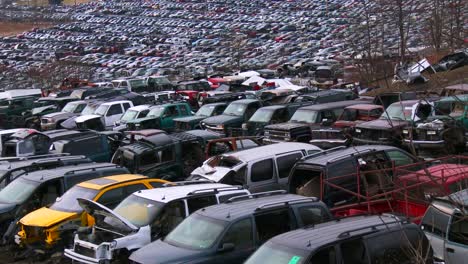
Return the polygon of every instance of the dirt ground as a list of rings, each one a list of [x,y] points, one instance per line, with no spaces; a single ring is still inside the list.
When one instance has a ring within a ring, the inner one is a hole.
[[[46,28],[51,26],[54,24],[44,22],[38,23],[26,22],[22,23],[10,22],[0,22],[0,36],[10,36],[15,35],[21,33],[25,31],[28,31],[34,28]]]

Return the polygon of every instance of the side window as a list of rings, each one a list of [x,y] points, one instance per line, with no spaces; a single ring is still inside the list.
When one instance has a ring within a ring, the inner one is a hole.
[[[165,183],[153,181],[148,183],[154,188],[158,188],[163,186],[164,184]]]
[[[450,241],[468,246],[468,220],[466,216],[460,215],[454,215],[450,226],[448,237],[449,241]]]
[[[276,158],[278,169],[279,178],[284,178],[288,177],[290,171],[294,164],[302,157],[302,153],[293,153],[295,154],[291,154],[284,156]]]
[[[184,106],[186,105],[179,105],[179,107],[180,115],[183,116],[189,115],[189,114],[186,107]]]
[[[149,112],[149,110],[145,110],[141,111],[138,115],[138,118],[142,118],[146,117]]]
[[[334,115],[332,111],[323,111],[321,117],[321,121],[325,120],[323,119],[331,120],[335,120],[335,119]]]
[[[46,206],[51,204],[55,202],[58,196],[59,197],[60,196],[62,188],[62,181],[63,180],[60,179],[56,180],[50,181],[45,184],[41,185],[41,187],[36,191],[34,195],[35,195],[41,206]],[[36,199],[32,199],[30,200],[34,200]]]
[[[252,226],[252,222],[250,218],[249,218],[238,221],[231,226],[224,237],[220,245],[221,247],[225,243],[231,243],[235,245],[236,250],[248,249],[254,247],[253,239]]]
[[[336,264],[336,255],[335,248],[333,247],[326,247],[328,248],[321,249],[312,256],[309,262],[311,264]]]
[[[226,107],[225,105],[221,106],[220,106],[215,109],[214,115],[218,115],[222,114]]]
[[[273,167],[273,161],[272,159],[268,159],[266,160],[258,161],[251,166],[251,181],[254,182],[269,180],[273,178],[273,172],[274,174]]]
[[[131,107],[129,103],[123,103],[123,105],[124,111],[125,111]]]
[[[214,195],[210,195],[208,196],[196,197],[187,199],[189,214],[191,214],[199,209],[212,205],[217,204],[217,200],[215,196]]]
[[[446,231],[449,223],[450,217],[450,216],[437,209],[432,206],[431,205],[428,209],[421,222],[421,226],[424,231],[445,238],[446,236]]]
[[[342,161],[337,162],[333,163],[333,165],[328,167],[328,177],[332,178],[356,173],[356,168],[355,164],[351,158],[349,158]]]
[[[329,216],[327,212],[322,207],[316,206],[303,206],[298,209],[299,216],[304,226],[308,225],[312,225],[316,224],[329,220]]]
[[[86,104],[81,104],[77,106],[74,112],[75,113],[81,113],[81,112],[86,106]]]
[[[279,209],[266,213],[255,216],[255,221],[256,223],[258,236],[261,243],[265,242],[271,238],[279,234],[287,232],[291,230],[295,227],[293,223],[295,222],[291,217],[290,211],[287,209]]]
[[[151,225],[152,229],[152,233],[160,232],[159,236],[160,235],[165,236],[182,221],[186,217],[185,210],[185,206],[184,202],[179,200],[180,201],[173,201],[167,204],[163,209],[159,215],[153,222]]]
[[[147,188],[144,184],[140,183],[136,184],[129,185],[124,187],[124,196],[126,197],[133,193],[138,191],[141,190],[147,189]]]
[[[365,246],[362,240],[360,239],[354,239],[356,240],[347,241],[341,244],[341,249],[343,261],[342,263],[345,264],[369,264]]]
[[[111,208],[118,204],[124,197],[124,192],[123,188],[114,188],[116,189],[109,190],[105,192],[98,198],[97,202],[107,207]]]
[[[122,114],[122,109],[120,104],[115,104],[111,106],[108,111],[106,115],[106,116],[110,116],[120,114]]]
[[[178,116],[177,106],[168,106],[165,110],[164,114],[166,118],[167,117],[173,117]]]
[[[158,152],[159,160],[161,163],[173,161],[174,159],[174,149],[173,147],[169,147],[169,148],[164,149]]]
[[[411,164],[415,162],[412,158],[401,151],[397,150],[391,150],[386,152],[389,157],[391,161],[395,163],[395,166],[401,166]]]
[[[256,104],[249,104],[245,112],[245,120],[251,119],[249,118],[255,113],[259,106]]]

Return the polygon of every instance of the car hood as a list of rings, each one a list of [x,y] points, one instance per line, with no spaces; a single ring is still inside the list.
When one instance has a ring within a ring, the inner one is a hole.
[[[0,214],[7,213],[11,212],[16,206],[16,204],[4,203],[0,203]]]
[[[50,113],[43,116],[45,118],[50,118],[54,119],[61,118],[68,118],[78,115],[76,114],[75,114],[67,112],[57,112],[53,113]]]
[[[380,119],[379,119],[367,122],[358,125],[357,127],[361,128],[374,129],[389,129],[393,127],[403,127],[408,125],[409,123],[408,121],[400,120],[392,120]]]
[[[234,123],[239,122],[239,123],[243,121],[243,117],[238,116],[224,115],[217,115],[219,116],[215,116],[207,118],[203,121],[203,122],[209,125],[214,125],[223,124]]]
[[[186,248],[177,247],[160,240],[158,240],[145,246],[136,251],[131,255],[129,259],[135,262],[140,263],[154,263],[163,264],[188,263],[195,260],[196,258],[206,254],[204,251],[186,249]]]
[[[139,123],[149,120],[157,119],[160,117],[153,116],[149,116],[151,117],[147,117],[135,119],[127,121],[127,124],[138,123]]]
[[[192,173],[192,177],[198,175],[210,180],[217,182],[221,181],[231,170],[229,168],[223,167],[212,167],[206,164],[205,164],[200,167],[196,168]]]
[[[207,118],[206,116],[190,116],[186,117],[178,118],[174,119],[175,122],[180,122],[189,123],[193,122],[196,123]]]
[[[117,214],[110,209],[100,204],[90,200],[81,198],[77,198],[78,202],[81,207],[90,215],[94,218],[97,226],[108,226],[109,224],[104,222],[105,218],[110,218],[112,222],[116,224],[126,228],[130,232],[139,230],[138,228],[123,217]],[[112,225],[115,226],[117,225]]]
[[[289,130],[302,127],[308,127],[309,125],[305,123],[288,122],[286,123],[282,123],[269,125],[264,128],[267,130],[269,129],[274,130]]]
[[[78,214],[74,212],[66,212],[53,210],[46,207],[44,207],[30,213],[23,217],[20,221],[23,225],[30,226],[43,227],[47,227],[55,225],[68,219],[78,217]]]
[[[66,129],[76,129],[77,127],[76,123],[75,121],[78,116],[75,116],[71,117],[67,119],[61,123],[61,127],[62,127]]]

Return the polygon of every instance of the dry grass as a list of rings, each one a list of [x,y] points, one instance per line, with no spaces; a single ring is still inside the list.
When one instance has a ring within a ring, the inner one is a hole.
[[[10,36],[15,35],[22,32],[31,30],[33,28],[45,28],[49,27],[53,25],[52,23],[43,22],[39,23],[27,22],[22,23],[12,22],[0,22],[0,36]]]

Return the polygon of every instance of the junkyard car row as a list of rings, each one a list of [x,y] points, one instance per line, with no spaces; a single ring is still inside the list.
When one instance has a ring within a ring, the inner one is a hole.
[[[86,80],[79,75],[57,80],[54,86],[33,86],[27,81],[0,92],[0,247],[8,248],[17,260],[56,258],[58,262],[97,263],[280,263],[288,264],[405,263],[465,264],[468,250],[468,83],[442,87],[430,96],[413,92],[387,92],[367,97],[366,89],[349,80],[336,81],[346,76],[344,58],[353,55],[338,38],[360,38],[359,34],[346,30],[363,11],[356,1],[269,1],[153,1],[140,2],[112,1],[83,4],[75,7],[52,7],[51,19],[65,23],[0,39],[0,59],[8,74],[26,72],[35,67],[59,71],[61,67],[85,66],[92,70]],[[468,63],[466,50],[442,59],[436,70],[448,70]],[[30,16],[30,8],[14,5],[6,7],[5,17]],[[299,84],[284,76],[309,77],[308,83]],[[419,43],[420,34],[410,34],[410,47]],[[390,34],[385,45],[392,46],[396,40]],[[13,74],[0,81],[10,81],[18,76]],[[55,62],[58,68],[46,68]]]

